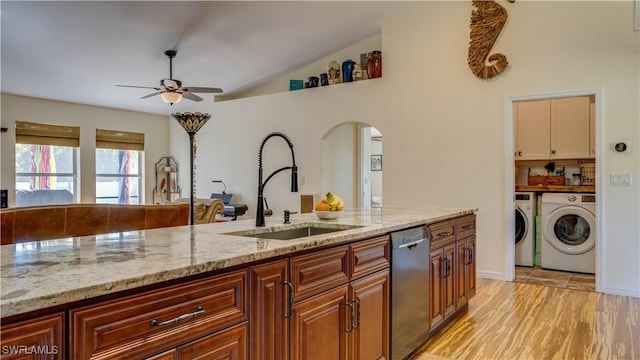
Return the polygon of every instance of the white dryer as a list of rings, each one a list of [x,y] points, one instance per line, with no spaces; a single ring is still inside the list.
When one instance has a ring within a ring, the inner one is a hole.
[[[542,225],[541,264],[543,268],[594,274],[595,270],[595,246],[596,240],[595,217],[595,194],[561,193],[543,193],[542,198],[541,208]]]
[[[522,266],[533,266],[535,254],[535,220],[537,212],[537,200],[536,193],[532,192],[515,192],[515,265]]]

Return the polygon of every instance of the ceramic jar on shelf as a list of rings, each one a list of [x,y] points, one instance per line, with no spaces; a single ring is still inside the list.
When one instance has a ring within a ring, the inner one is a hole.
[[[373,51],[368,54],[367,60],[366,67],[367,74],[369,79],[376,78],[380,78],[382,75],[382,56],[381,51]]]
[[[327,75],[328,73],[328,81],[329,85],[332,85],[337,84],[341,82],[341,69],[340,64],[336,61],[331,61],[328,66]]]
[[[353,72],[356,62],[351,59],[346,59],[342,64],[343,83],[344,82],[352,82],[353,80]]]

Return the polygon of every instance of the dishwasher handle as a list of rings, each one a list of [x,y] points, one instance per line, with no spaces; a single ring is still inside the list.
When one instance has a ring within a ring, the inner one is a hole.
[[[402,244],[397,247],[400,248],[404,248],[409,247],[411,251],[412,250],[413,250],[417,244],[421,243],[427,239],[425,238],[423,238],[418,240]]]

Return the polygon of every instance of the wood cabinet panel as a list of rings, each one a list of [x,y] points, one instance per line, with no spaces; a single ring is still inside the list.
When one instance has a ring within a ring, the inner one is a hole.
[[[291,345],[290,360],[315,359],[323,359],[342,360],[347,359],[347,342],[349,333],[347,329],[351,328],[351,313],[347,303],[348,287],[346,284],[299,302],[295,306],[292,321]]]
[[[147,358],[145,359],[148,360],[177,360],[177,355],[175,349],[171,349],[173,350],[166,351],[160,354]]]
[[[315,253],[293,257],[291,260],[291,265],[292,281],[294,289],[294,296],[296,301],[322,292],[348,282],[348,274],[349,270],[348,265],[348,246],[339,246],[339,247],[322,250]]]
[[[444,308],[444,317],[446,318],[456,312],[456,277],[455,270],[456,248],[455,242],[444,246],[442,251],[443,259],[447,261],[444,263],[446,274],[445,272],[446,277],[442,279],[443,293],[444,298],[443,302]]]
[[[444,273],[443,269],[442,254],[442,250],[436,251],[437,252],[432,251],[430,256],[429,289],[430,289],[429,293],[430,299],[429,298],[430,316],[430,329],[434,329],[444,321],[444,304],[442,282],[442,278]]]
[[[250,323],[250,353],[252,359],[287,359],[289,350],[289,309],[289,289],[284,282],[289,282],[289,261],[286,259],[250,268],[250,292],[251,296],[250,303],[251,314]]]
[[[228,325],[247,320],[246,294],[247,290],[247,269],[188,283],[148,292],[72,310],[70,314],[71,333],[70,344],[73,358],[81,359],[96,358],[131,358],[148,356],[162,349],[167,349],[209,334]]]
[[[590,100],[586,95],[581,97],[575,97],[551,99],[551,159],[565,159],[588,158],[590,154],[589,142],[590,136],[589,129],[590,107]]]
[[[349,352],[352,359],[389,359],[390,354],[389,333],[390,325],[389,321],[390,291],[389,284],[390,278],[388,269],[363,278],[351,283],[351,295],[352,303],[355,303],[355,320]]]
[[[390,245],[389,236],[384,236],[362,241],[350,246],[351,259],[350,264],[350,279],[356,279],[382,269],[388,268],[390,263]]]
[[[463,306],[468,303],[468,296],[467,292],[468,276],[466,269],[466,260],[468,255],[468,251],[466,249],[466,243],[463,239],[462,241],[456,241],[456,256],[455,267],[456,275],[455,273],[456,287],[456,308],[459,308]]]
[[[476,233],[476,218],[475,214],[471,214],[473,215],[469,215],[461,217],[456,220],[456,225],[457,229],[456,238],[458,239],[467,237]]]
[[[547,98],[543,100],[514,102],[516,141],[515,147],[517,160],[525,160],[548,159],[550,155],[551,142],[550,135],[551,130],[550,115],[550,102]]]
[[[248,359],[247,346],[247,324],[243,323],[205,337],[180,347],[177,350],[177,359],[184,360],[226,359],[231,360],[243,360]]]
[[[1,332],[1,337],[2,351],[0,359],[4,360],[23,359],[65,359],[64,342],[64,313],[58,313],[49,315],[8,325],[2,325]]]
[[[431,243],[431,249],[435,249],[443,246],[446,244],[451,243],[455,241],[456,227],[456,221],[457,220],[453,219],[428,225],[429,236]]]
[[[476,236],[474,235],[465,239],[465,248],[466,252],[464,268],[465,274],[465,281],[466,285],[467,299],[470,299],[474,297],[476,292]]]

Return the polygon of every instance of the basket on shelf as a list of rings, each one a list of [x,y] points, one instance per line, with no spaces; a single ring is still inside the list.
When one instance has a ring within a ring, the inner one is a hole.
[[[581,185],[595,185],[595,163],[588,163],[584,164],[580,164],[581,181]]]

